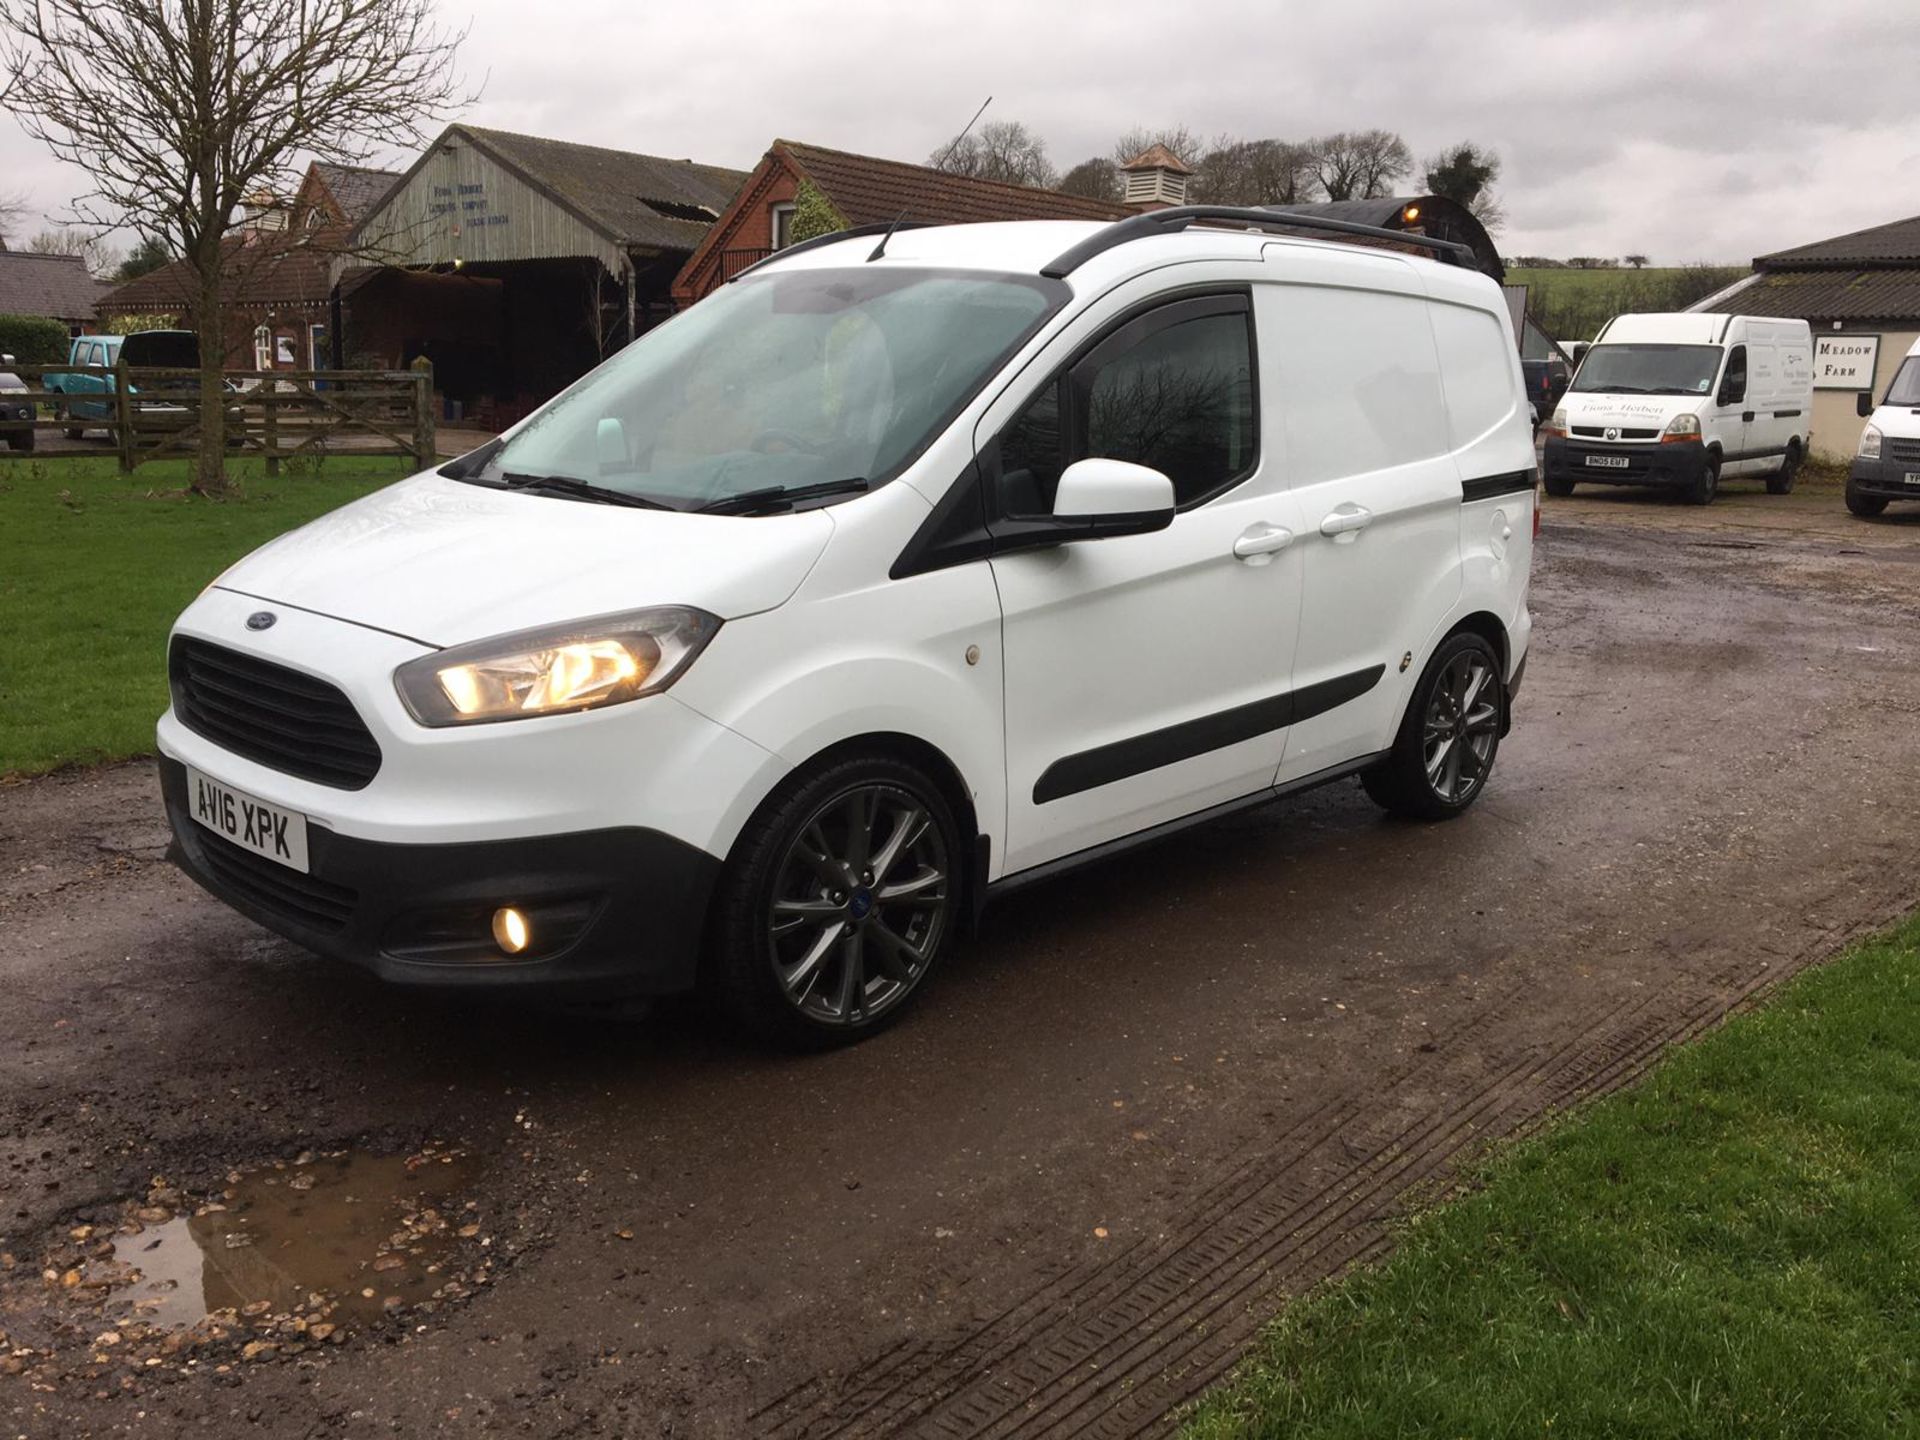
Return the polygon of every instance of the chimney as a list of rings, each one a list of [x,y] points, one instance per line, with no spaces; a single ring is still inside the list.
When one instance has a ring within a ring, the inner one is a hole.
[[[1124,181],[1124,203],[1138,210],[1147,211],[1187,204],[1187,188],[1192,171],[1164,145],[1156,144],[1120,168]]]

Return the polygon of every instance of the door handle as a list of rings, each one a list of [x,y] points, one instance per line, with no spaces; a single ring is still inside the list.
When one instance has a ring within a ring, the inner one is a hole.
[[[1254,525],[1237,537],[1232,546],[1234,556],[1250,564],[1259,565],[1270,563],[1274,554],[1288,546],[1293,540],[1293,533],[1285,528],[1261,522]]]
[[[1752,423],[1755,419],[1755,412],[1751,411],[1744,411],[1741,416],[1743,423]]]
[[[1323,519],[1319,526],[1321,534],[1334,538],[1337,542],[1350,543],[1371,521],[1373,516],[1371,511],[1362,506],[1347,503],[1341,505]]]

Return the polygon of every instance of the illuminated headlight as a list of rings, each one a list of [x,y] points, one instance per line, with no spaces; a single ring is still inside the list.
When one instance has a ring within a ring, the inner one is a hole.
[[[665,690],[709,642],[722,623],[716,617],[691,607],[660,607],[521,632],[456,647],[410,661],[395,672],[395,683],[407,708],[421,724],[437,727],[535,717],[617,704]]]
[[[1683,413],[1674,416],[1666,426],[1662,436],[1663,441],[1682,441],[1697,440],[1702,432],[1698,416],[1692,413]]]
[[[1878,427],[1868,424],[1861,433],[1858,450],[1858,459],[1878,460],[1881,456],[1882,448],[1882,433]]]

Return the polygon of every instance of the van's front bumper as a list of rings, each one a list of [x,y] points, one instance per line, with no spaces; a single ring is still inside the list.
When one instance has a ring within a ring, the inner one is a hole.
[[[1856,457],[1852,462],[1849,471],[1849,488],[1858,493],[1877,498],[1920,501],[1920,461],[1904,461],[1885,459],[1864,459]],[[1916,483],[1906,483],[1909,476],[1915,477]]]
[[[455,843],[393,843],[356,838],[314,823],[307,830],[309,870],[304,874],[243,849],[195,822],[189,811],[187,772],[181,761],[160,757],[163,797],[174,838],[171,856],[190,877],[226,904],[309,950],[365,967],[388,981],[427,986],[536,987],[585,994],[666,994],[691,988],[695,980],[706,911],[722,862],[694,845],[658,831],[632,827]],[[492,913],[509,904],[529,917],[533,941],[522,956],[508,956],[492,939]]]
[[[1705,447],[1697,443],[1610,443],[1550,435],[1545,442],[1543,462],[1547,478],[1585,482],[1684,489],[1697,484],[1706,469],[1707,457]],[[1589,457],[1625,461],[1625,465],[1588,464]]]

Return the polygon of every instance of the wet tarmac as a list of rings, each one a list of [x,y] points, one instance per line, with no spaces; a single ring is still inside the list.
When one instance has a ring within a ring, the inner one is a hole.
[[[1920,523],[1850,523],[1833,495],[1768,507],[1735,493],[1704,512],[1600,497],[1553,503],[1535,575],[1535,655],[1490,791],[1468,818],[1440,828],[1391,823],[1349,785],[1230,820],[1009,900],[943,969],[909,1022],[859,1050],[805,1060],[762,1052],[680,1005],[635,1025],[394,991],[306,956],[209,902],[159,860],[156,788],[141,765],[0,790],[0,1288],[84,1225],[108,1223],[159,1174],[190,1196],[214,1196],[235,1169],[347,1146],[399,1156],[441,1140],[484,1165],[459,1188],[487,1219],[493,1281],[470,1299],[345,1339],[186,1366],[118,1361],[36,1370],[61,1304],[0,1311],[0,1435],[1035,1435],[1157,1435],[1169,1410],[1223,1372],[1286,1295],[1385,1246],[1393,1217],[1439,1192],[1475,1148],[1635,1074],[1663,1051],[1920,899],[1914,726],[1920,723]]]

